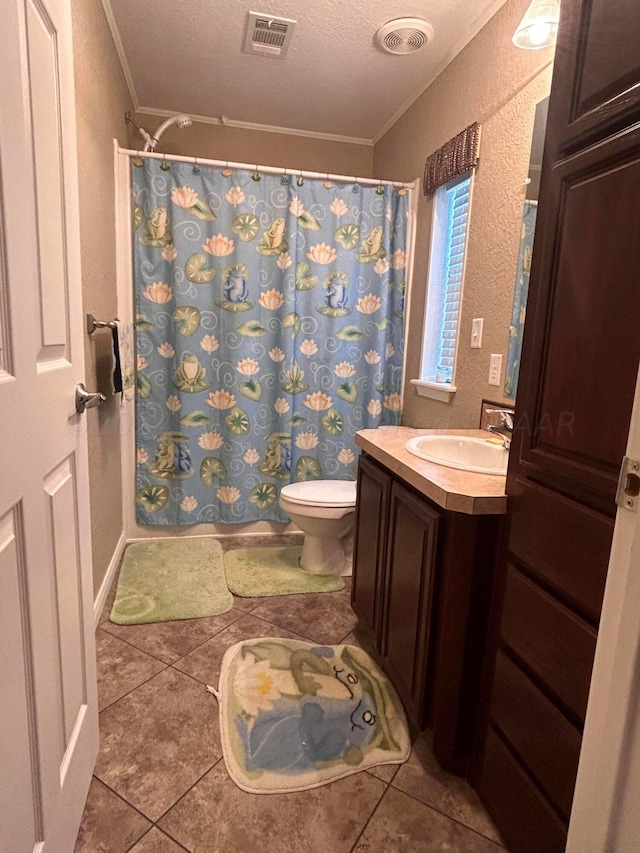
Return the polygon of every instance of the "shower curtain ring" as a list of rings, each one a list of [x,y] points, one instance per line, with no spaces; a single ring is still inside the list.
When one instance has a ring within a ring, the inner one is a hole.
[[[229,167],[229,161],[225,161],[225,167],[222,171],[221,173],[223,177],[229,177],[232,175],[232,171]]]
[[[261,179],[258,168],[258,165],[256,164],[255,170],[252,176],[252,180],[256,181],[254,182],[259,182]]]
[[[329,179],[329,173],[326,173],[326,181],[323,186],[327,189],[331,189],[333,185],[331,181]]]
[[[302,187],[304,185],[304,181],[303,176],[301,171],[296,181],[296,183],[298,187]]]
[[[136,157],[132,159],[134,160],[132,161],[135,167],[140,167],[143,165],[143,161],[140,155],[140,150],[136,150]]]
[[[161,170],[165,171],[169,171],[171,166],[167,163],[165,155],[163,153],[163,157],[160,166]]]
[[[285,167],[281,176],[281,177],[280,181],[281,185],[286,186],[289,184],[289,178],[287,174],[287,168]]]
[[[384,193],[384,188],[382,183],[381,181],[376,189],[376,194],[381,195],[385,194]]]
[[[198,162],[197,157],[194,157],[194,164],[192,170],[192,174],[196,176],[200,175],[201,174],[201,170],[198,164]]]
[[[354,194],[359,192],[360,187],[358,181],[359,180],[357,176],[355,176],[354,179],[354,183],[352,189],[352,191]]]

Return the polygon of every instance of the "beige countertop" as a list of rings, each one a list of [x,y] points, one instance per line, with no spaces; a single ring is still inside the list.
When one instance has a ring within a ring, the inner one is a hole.
[[[487,438],[487,433],[480,430],[454,430],[416,429],[405,427],[381,427],[377,429],[360,430],[356,435],[356,443],[364,451],[435,503],[446,510],[468,514],[506,514],[507,501],[504,476],[482,474],[446,467],[418,458],[405,449],[405,442],[414,436],[431,434],[468,435]]]

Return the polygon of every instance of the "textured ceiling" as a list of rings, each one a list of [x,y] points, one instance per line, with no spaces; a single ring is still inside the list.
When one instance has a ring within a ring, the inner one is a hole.
[[[506,0],[276,0],[109,0],[139,106],[208,117],[225,116],[232,120],[305,131],[368,139],[374,138],[431,80]],[[287,57],[283,60],[247,55],[242,52],[248,10],[291,18],[298,22]],[[394,56],[382,53],[374,46],[374,33],[385,21],[406,16],[427,18],[436,32],[432,44],[412,55]]]

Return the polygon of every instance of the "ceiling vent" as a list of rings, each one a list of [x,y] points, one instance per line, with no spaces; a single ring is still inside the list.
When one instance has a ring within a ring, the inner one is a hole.
[[[266,56],[280,59],[284,59],[288,50],[293,31],[297,22],[291,19],[282,18],[249,11],[244,47],[244,53]]]
[[[421,49],[432,41],[434,34],[433,28],[427,21],[417,18],[399,18],[386,23],[376,32],[375,39],[377,44],[383,51],[394,54],[403,55],[409,54]]]

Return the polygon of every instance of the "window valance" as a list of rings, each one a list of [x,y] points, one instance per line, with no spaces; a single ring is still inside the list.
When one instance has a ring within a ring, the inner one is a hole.
[[[426,161],[423,186],[425,195],[430,196],[441,186],[456,177],[476,167],[479,159],[480,125],[476,122],[448,141],[430,156]]]

